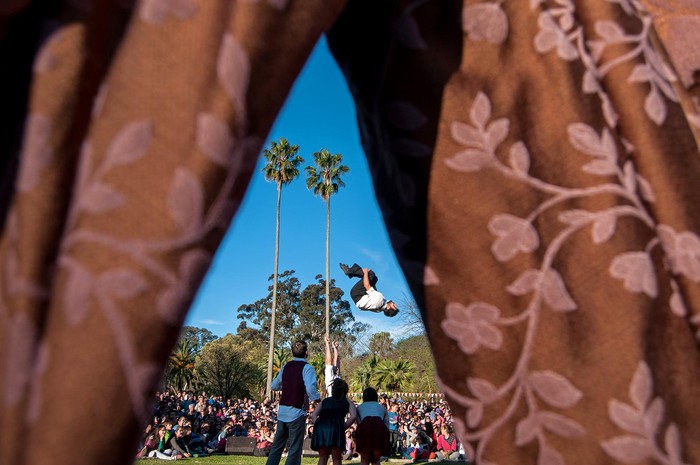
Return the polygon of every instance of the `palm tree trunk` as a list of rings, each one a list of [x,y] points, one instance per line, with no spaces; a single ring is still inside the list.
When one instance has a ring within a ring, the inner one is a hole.
[[[273,297],[271,313],[270,336],[267,372],[266,391],[266,397],[271,400],[271,392],[272,372],[274,348],[275,330],[276,303],[277,297],[278,271],[279,248],[280,230],[281,193],[281,189],[282,185],[279,181],[277,184],[277,194],[276,227],[275,253],[273,279]]]
[[[330,228],[330,195],[327,200],[327,213],[326,236],[326,302],[325,311],[326,333],[326,338],[330,338],[329,329],[330,300],[330,290],[329,283],[330,279],[329,274],[329,263],[330,259],[329,254]]]

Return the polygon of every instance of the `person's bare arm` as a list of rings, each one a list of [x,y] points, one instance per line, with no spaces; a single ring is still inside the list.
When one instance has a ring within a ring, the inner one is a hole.
[[[315,423],[321,410],[321,402],[317,403],[311,416],[312,418],[312,422]]]
[[[349,404],[349,413],[344,425],[345,429],[349,428],[356,420],[358,416],[357,410],[354,403],[350,400],[348,398]]]
[[[363,268],[363,284],[365,288],[367,291],[372,287],[369,280],[368,274],[370,270],[369,268]]]
[[[330,345],[330,340],[328,336],[324,336],[326,350],[325,351],[325,365],[329,365],[333,364],[333,362]]]
[[[339,345],[338,341],[334,341],[333,344],[333,364],[338,372],[339,373],[340,372],[339,353]]]

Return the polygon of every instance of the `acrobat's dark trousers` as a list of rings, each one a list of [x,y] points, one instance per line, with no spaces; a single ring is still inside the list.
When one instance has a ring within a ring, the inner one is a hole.
[[[364,275],[363,270],[356,262],[348,269],[348,277],[354,277],[363,278]],[[376,285],[378,279],[375,274],[371,269],[368,273],[368,278],[372,287]]]
[[[351,296],[356,303],[366,292],[362,279],[364,275],[362,267],[355,263],[349,268],[348,275],[350,277],[356,277],[360,278],[359,281],[354,284],[351,290]],[[374,272],[371,269],[368,273],[368,278],[371,286],[376,288],[376,284],[378,280]]]

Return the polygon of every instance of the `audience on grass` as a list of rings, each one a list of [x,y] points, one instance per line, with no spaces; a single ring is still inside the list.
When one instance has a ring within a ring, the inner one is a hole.
[[[354,428],[350,426],[345,432],[345,449],[343,453],[343,460],[351,460],[359,455],[356,451],[356,445],[354,437]]]
[[[145,427],[140,448],[136,452],[136,458],[157,458],[168,460],[190,457],[198,457],[225,452],[227,439],[233,436],[247,436],[255,439],[255,455],[265,455],[275,434],[277,402],[267,399],[261,402],[253,399],[224,399],[220,396],[210,396],[203,392],[197,395],[190,392],[170,393],[157,393],[152,420]],[[442,397],[431,395],[421,398],[405,399],[397,395],[382,394],[377,403],[387,411],[390,443],[390,448],[387,452],[388,457],[400,457],[417,461],[434,459],[447,460],[465,460],[464,449],[455,436],[449,407]],[[345,432],[345,448],[342,460],[357,460],[355,432],[358,425],[353,425]],[[307,426],[307,439],[311,438],[314,433],[310,415]],[[354,397],[353,402],[358,403],[360,397]]]
[[[437,450],[436,454],[438,459],[445,460],[458,460],[460,454],[458,441],[453,433],[451,425],[446,424],[441,425],[441,434],[437,440]]]

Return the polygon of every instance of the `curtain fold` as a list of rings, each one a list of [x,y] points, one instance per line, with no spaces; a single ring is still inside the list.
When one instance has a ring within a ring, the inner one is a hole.
[[[39,10],[33,3],[14,13],[20,15],[32,9],[42,41],[39,50],[27,43],[24,52],[33,57],[21,155],[21,162],[0,248],[2,267],[0,329],[2,388],[1,437],[3,464],[130,463],[142,423],[151,413],[152,397],[191,300],[243,195],[262,144],[294,80],[321,33],[339,13],[342,2],[152,0],[139,2],[67,2],[60,8]],[[68,446],[72,438],[86,438],[78,450]]]
[[[612,463],[698,463],[700,450],[691,426],[700,406],[694,387],[700,382],[697,339],[698,223],[694,205],[698,205],[697,108],[687,104],[693,96],[680,82],[653,25],[658,22],[640,1],[572,1],[492,2],[466,1],[463,9],[464,47],[462,64],[446,89],[428,196],[427,318],[442,384],[454,410],[460,437],[470,442],[477,463],[599,464]],[[685,18],[697,18],[698,7],[685,9]]]

